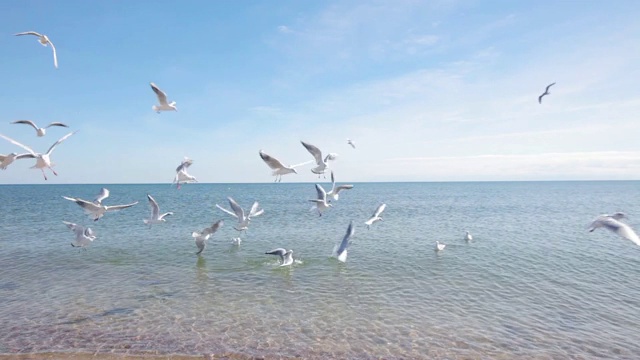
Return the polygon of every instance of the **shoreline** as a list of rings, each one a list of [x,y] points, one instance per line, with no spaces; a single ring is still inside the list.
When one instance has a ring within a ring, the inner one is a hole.
[[[41,353],[22,353],[18,354],[0,353],[0,360],[56,360],[60,359],[71,360],[124,360],[158,360],[162,359],[167,360],[240,360],[252,360],[291,359],[302,359],[299,357],[271,356],[252,356],[235,353],[205,354],[199,355],[166,354],[148,353],[103,353],[75,352],[45,352]]]

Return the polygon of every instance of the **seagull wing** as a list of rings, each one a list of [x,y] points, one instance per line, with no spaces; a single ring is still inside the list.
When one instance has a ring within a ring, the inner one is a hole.
[[[48,42],[51,46],[53,55],[54,65],[55,68],[58,68],[58,64],[56,52],[56,49],[53,43],[49,40],[48,41]]]
[[[20,154],[15,157],[15,160],[26,158],[35,158],[37,157],[33,154],[29,153],[22,153],[24,154]]]
[[[267,254],[274,255],[278,255],[281,259],[282,262],[284,262],[284,257],[287,252],[286,249],[282,248],[278,248],[267,252],[264,253]]]
[[[78,130],[75,131],[70,133],[64,136],[54,143],[48,150],[46,154],[49,155],[50,155],[57,145],[58,145],[64,141],[69,137],[77,132]]]
[[[249,218],[253,217],[258,216],[264,213],[264,210],[262,209],[258,210],[259,205],[258,201],[254,202],[249,212]]]
[[[224,225],[224,221],[222,219],[217,221],[212,225],[213,226],[204,229],[202,233],[202,235],[207,235],[215,233],[218,229]]]
[[[318,165],[321,165],[323,161],[322,157],[322,153],[319,148],[313,145],[306,143],[303,141],[301,141],[302,145],[311,153],[315,160]]]
[[[165,93],[157,87],[154,83],[150,83],[150,85],[153,91],[156,93],[159,103],[163,105],[168,105],[167,101],[167,97]]]
[[[15,145],[22,147],[24,149],[34,156],[38,156],[37,155],[31,148],[16,141],[12,139],[1,134],[0,133],[0,137],[1,137]]]
[[[555,83],[555,82],[551,84],[546,87],[545,92],[546,93],[548,93],[550,87],[556,84]]]
[[[103,200],[109,197],[110,193],[108,189],[104,188],[102,188],[101,191],[95,199],[94,202],[99,203],[99,205],[102,201]]]
[[[237,215],[234,213],[224,208],[217,204],[215,206],[219,209],[232,216],[237,218]]]
[[[69,200],[74,202],[84,209],[86,211],[92,213],[99,211],[100,207],[100,206],[92,202],[89,202],[85,200],[78,198],[74,198],[63,196],[62,196],[64,199]]]
[[[28,32],[24,32],[13,34],[16,36],[30,35],[34,35],[39,37],[43,36],[42,35],[34,31],[26,31]]]
[[[317,192],[317,199],[321,201],[326,201],[326,193],[322,186],[318,184],[315,184],[315,185]]]
[[[330,192],[333,194],[335,194],[336,189],[336,185],[334,176],[334,172],[332,170],[331,172],[331,176],[332,188]]]
[[[311,160],[301,163],[289,166],[289,168],[293,168],[309,164],[315,162],[312,160]]]
[[[197,247],[199,251],[196,254],[196,255],[200,255],[204,250],[206,246],[205,237],[201,236],[197,236],[197,234],[196,232],[192,233],[192,237],[195,234],[196,236],[194,236],[196,240],[195,241]]]
[[[338,256],[344,252],[348,247],[349,245],[350,239],[354,234],[355,231],[353,225],[353,221],[351,221],[348,227],[345,235],[342,240],[336,252]]]
[[[335,189],[335,193],[333,194],[337,194],[342,190],[348,190],[353,188],[355,186],[350,184],[344,184],[346,185],[341,185],[336,187]]]
[[[34,129],[38,130],[38,128],[36,124],[33,121],[29,120],[18,120],[11,123],[12,124],[24,124],[32,126]]]
[[[105,210],[108,211],[117,211],[134,206],[134,205],[138,204],[138,201],[136,201],[136,202],[128,204],[121,205],[105,206]]]
[[[601,221],[604,227],[624,238],[629,240],[640,246],[640,239],[633,229],[628,225],[617,220],[612,218],[602,219]]]
[[[230,197],[228,197],[229,205],[230,203],[231,208],[235,214],[238,219],[243,220],[245,219],[244,215],[244,211],[234,199]]]
[[[373,218],[377,217],[385,210],[386,206],[387,205],[383,203],[378,207],[372,216]]]
[[[193,164],[193,160],[186,157],[185,157],[183,161],[181,163],[176,169],[176,172],[185,171],[186,171],[186,167],[187,168]]]
[[[159,207],[157,203],[154,198],[150,195],[149,194],[147,195],[152,212],[152,219],[158,219],[159,215]]]
[[[76,224],[71,222],[63,221],[62,221],[68,228],[75,232],[75,231],[79,226]]]
[[[286,166],[281,162],[277,159],[265,153],[261,150],[260,150],[259,154],[262,159],[271,169],[276,170],[284,168],[286,168]]]
[[[45,127],[48,128],[52,126],[68,127],[66,128],[70,127],[69,126],[63,123],[59,122],[51,122],[50,124]]]

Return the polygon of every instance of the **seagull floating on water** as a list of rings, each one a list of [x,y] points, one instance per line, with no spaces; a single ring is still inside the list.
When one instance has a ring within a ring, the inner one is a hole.
[[[473,238],[471,234],[467,231],[466,230],[465,241],[469,242],[473,240]]]
[[[384,203],[378,206],[378,207],[370,218],[364,223],[367,225],[367,229],[369,229],[372,224],[378,221],[382,221],[384,219],[379,215],[385,210],[386,206]]]
[[[549,89],[551,86],[555,85],[555,82],[551,84],[546,87],[545,92],[541,95],[539,96],[538,101],[539,99],[539,104],[541,104],[542,97],[546,95],[548,95],[550,94]]]
[[[103,200],[109,197],[110,193],[108,189],[102,188],[100,192],[93,202],[91,202],[78,198],[74,198],[70,197],[62,196],[64,199],[69,200],[74,202],[84,209],[85,212],[89,214],[94,221],[98,221],[102,217],[109,211],[117,211],[134,206],[134,205],[138,204],[138,201],[128,204],[122,205],[106,206],[102,204]]]
[[[293,250],[287,250],[283,248],[278,248],[273,250],[272,250],[265,253],[266,254],[274,255],[278,255],[279,256],[281,261],[280,266],[287,266],[292,265],[294,261],[292,256],[293,252]]]
[[[590,226],[589,232],[592,232],[596,229],[601,227],[605,228],[634,243],[640,246],[640,239],[633,229],[628,225],[619,220],[627,218],[625,214],[619,212],[612,215],[605,214],[601,215],[592,222]]]
[[[156,224],[161,223],[166,221],[165,217],[168,216],[173,215],[173,212],[169,212],[162,214],[159,213],[159,207],[155,199],[151,195],[147,194],[147,197],[152,210],[151,215],[149,219],[144,219],[143,222],[151,227],[152,224]]]
[[[315,205],[309,210],[311,211],[315,209],[317,209],[319,216],[322,216],[322,212],[333,206],[332,204],[327,202],[327,195],[324,189],[319,184],[315,184],[316,189],[317,193],[317,199],[308,200],[315,203]]]
[[[52,126],[65,127],[69,128],[69,126],[63,123],[59,122],[52,122],[46,126],[42,128],[39,128],[33,121],[29,120],[18,120],[11,123],[12,124],[24,124],[32,126],[36,131],[38,137],[43,137],[46,133],[46,128],[48,128]]]
[[[338,155],[334,153],[330,153],[323,159],[322,153],[319,148],[303,141],[301,141],[302,145],[309,151],[314,158],[315,161],[318,166],[310,170],[312,173],[320,175],[325,173],[325,172],[328,167],[328,161],[336,159]]]
[[[433,249],[437,252],[444,250],[446,246],[446,244],[443,244],[438,241],[436,241],[435,244],[435,249]]]
[[[151,81],[150,85],[152,89],[155,93],[158,99],[159,105],[152,105],[152,109],[158,113],[162,111],[177,111],[176,103],[177,102],[173,101],[169,104],[167,100],[167,95],[161,90]]]
[[[336,256],[338,260],[342,262],[346,262],[347,256],[347,251],[350,244],[350,240],[353,236],[355,232],[353,225],[353,221],[350,221],[350,223],[345,234],[345,235],[340,243],[334,247],[334,256]]]
[[[347,138],[347,140],[346,138],[348,144],[354,149],[356,148],[355,144],[352,140]]]
[[[273,182],[281,182],[282,176],[291,173],[297,173],[295,168],[301,166],[311,163],[313,161],[309,161],[295,165],[287,166],[277,159],[267,154],[260,150],[259,154],[263,161],[273,170],[272,175],[277,177]]]
[[[206,247],[206,242],[218,229],[224,225],[224,220],[219,220],[215,222],[210,226],[204,229],[200,232],[192,232],[192,236],[195,240],[196,245],[199,250],[195,255],[200,255]]]
[[[351,189],[355,186],[353,185],[341,185],[336,187],[336,184],[333,171],[331,171],[331,173],[332,189],[328,192],[326,194],[327,197],[332,199],[333,200],[338,201],[339,197],[339,192],[343,190],[347,190]]]
[[[75,236],[75,240],[70,245],[74,247],[79,247],[83,248],[88,245],[91,244],[96,237],[94,233],[90,227],[85,228],[82,226],[71,222],[63,221],[66,226],[74,232]]]
[[[57,141],[50,147],[46,153],[37,153],[29,147],[1,134],[0,136],[15,145],[19,146],[28,151],[28,153],[17,155],[14,159],[32,158],[36,158],[36,164],[30,168],[36,168],[41,170],[45,180],[47,180],[47,178],[43,168],[49,168],[57,177],[57,174],[53,168],[51,167],[55,165],[51,163],[50,156],[53,150],[61,143],[69,137],[77,132],[77,130],[64,136]]]
[[[54,64],[55,68],[58,68],[58,65],[56,51],[55,47],[48,37],[45,35],[38,33],[34,31],[26,31],[28,32],[24,32],[13,34],[16,36],[30,35],[37,36],[38,38],[39,43],[44,46],[50,45],[52,49],[53,53]]]
[[[238,224],[234,226],[234,229],[238,231],[246,231],[250,222],[252,217],[255,217],[263,214],[265,209],[258,209],[259,204],[256,200],[246,215],[244,211],[234,199],[230,197],[228,197],[229,204],[233,212],[226,209],[217,204],[214,205],[224,212],[238,219]]]

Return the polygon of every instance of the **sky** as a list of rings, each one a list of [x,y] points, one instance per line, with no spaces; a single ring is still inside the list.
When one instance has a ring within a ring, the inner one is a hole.
[[[171,183],[177,167],[186,155],[195,161],[188,171],[202,183],[248,183],[273,181],[270,168],[259,158],[259,149],[289,165],[313,159],[299,141],[314,144],[325,153],[338,153],[338,158],[330,163],[338,182],[405,181],[632,180],[640,180],[640,21],[640,1],[543,1],[531,2],[452,0],[418,1],[100,1],[26,1],[0,1],[0,133],[44,153],[60,136],[78,130],[51,154],[58,177],[47,170],[47,182],[31,159],[19,160],[0,173],[0,184],[89,183]],[[155,113],[151,107],[158,102],[148,83],[155,82],[177,104],[178,112]],[[57,48],[59,69],[53,67],[51,48],[40,46],[35,37],[12,35],[30,29],[47,35]],[[41,126],[59,120],[71,128],[52,128],[40,139],[31,127],[10,122],[26,118]],[[284,182],[318,182],[309,164],[282,178]],[[23,150],[0,138],[0,155]],[[538,96],[554,81],[549,95],[539,105]],[[346,138],[354,139],[356,150],[347,145]]]

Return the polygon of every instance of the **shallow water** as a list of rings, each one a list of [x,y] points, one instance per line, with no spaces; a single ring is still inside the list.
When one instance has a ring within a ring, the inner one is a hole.
[[[103,352],[179,354],[232,353],[252,356],[322,358],[444,358],[448,359],[501,358],[509,359],[584,358],[633,359],[640,353],[637,330],[640,319],[640,247],[602,229],[589,234],[585,228],[597,214],[622,211],[630,215],[629,224],[640,228],[640,182],[375,183],[362,183],[345,192],[322,217],[308,210],[315,193],[314,184],[189,184],[178,190],[167,185],[107,185],[112,194],[104,204],[141,202],[132,208],[108,214],[96,223],[89,220],[75,203],[62,199],[62,195],[92,200],[103,185],[48,185],[0,186],[0,329],[0,353],[65,352]],[[214,207],[215,202],[228,208],[226,197],[232,196],[246,209],[257,199],[266,212],[253,220],[239,247],[232,245],[234,219]],[[98,237],[86,250],[70,247],[73,236],[61,220],[92,226]],[[226,223],[211,239],[201,258],[190,235],[223,217]],[[340,241],[351,219],[357,230],[345,264],[331,257],[333,246]],[[165,223],[146,227],[141,220],[149,215],[146,193],[152,194],[162,210],[175,212]],[[263,253],[277,247],[291,248],[299,262],[289,268],[278,267],[278,258]],[[388,203],[382,220],[367,230],[364,223],[380,202]],[[433,252],[435,240],[448,244],[444,252]],[[465,229],[473,233],[474,241],[468,245],[463,239]]]

